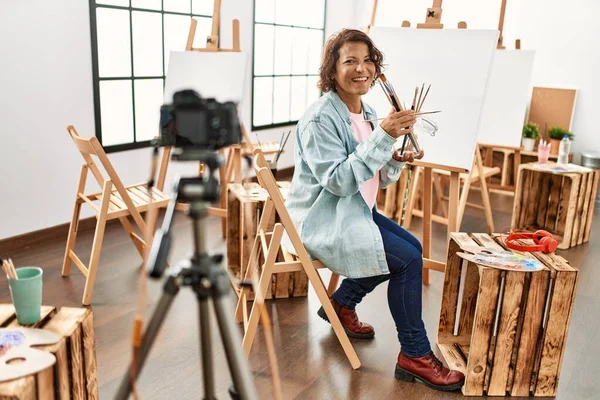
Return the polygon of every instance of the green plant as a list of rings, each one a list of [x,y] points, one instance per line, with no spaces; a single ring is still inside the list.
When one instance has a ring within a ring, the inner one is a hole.
[[[529,123],[525,125],[524,126],[522,132],[522,137],[524,138],[528,138],[535,139],[539,138],[539,126],[535,123]]]
[[[560,140],[565,136],[569,137],[570,140],[573,140],[574,134],[561,127],[556,126],[552,127],[548,130],[548,135],[550,139],[555,139]]]

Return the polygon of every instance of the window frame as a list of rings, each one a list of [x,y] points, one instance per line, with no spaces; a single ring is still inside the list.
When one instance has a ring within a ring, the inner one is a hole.
[[[193,2],[190,0],[190,13],[171,11],[164,11],[164,0],[161,0],[161,10],[139,8],[131,6],[132,0],[128,0],[130,6],[121,6],[106,4],[97,4],[95,0],[89,0],[91,53],[92,59],[92,75],[94,108],[95,128],[95,135],[103,147],[106,153],[110,153],[150,147],[152,144],[152,140],[136,141],[136,122],[135,118],[136,114],[135,103],[135,80],[163,79],[163,91],[166,78],[166,70],[164,50],[165,46],[165,34],[164,30],[165,26],[164,15],[174,15],[204,18],[211,18],[211,22],[214,15],[193,14]],[[131,75],[128,77],[99,77],[99,70],[98,38],[96,9],[104,8],[129,11],[130,52],[131,68]],[[126,143],[105,146],[102,141],[102,127],[100,101],[100,81],[117,81],[119,80],[130,80],[132,87],[132,97],[133,141]],[[161,50],[163,66],[163,75],[159,76],[151,76],[135,77],[134,71],[133,18],[133,11],[156,13],[161,15],[161,22],[162,28],[161,35],[162,39]]]
[[[292,120],[285,122],[272,123],[267,125],[254,125],[254,84],[256,76],[255,73],[255,64],[254,60],[255,54],[255,47],[256,25],[266,25],[276,27],[280,26],[283,27],[300,28],[312,30],[322,30],[322,50],[325,43],[325,33],[327,17],[327,0],[323,0],[324,13],[323,16],[323,28],[316,28],[304,26],[273,23],[259,22],[256,21],[256,0],[254,0],[253,15],[252,48],[252,65],[251,88],[251,111],[250,115],[251,123],[251,131],[258,131],[297,125],[298,120]],[[269,77],[273,78],[280,77],[302,77],[319,76],[319,74],[275,74],[270,75],[261,75],[258,77]],[[273,117],[273,108],[271,109],[271,117]],[[321,97],[322,93],[323,92],[319,91]],[[274,88],[272,94],[274,97]],[[273,101],[272,107],[275,107]]]

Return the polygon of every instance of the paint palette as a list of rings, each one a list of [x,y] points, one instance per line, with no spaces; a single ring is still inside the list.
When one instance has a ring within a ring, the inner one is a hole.
[[[36,329],[17,327],[0,328],[0,382],[6,381],[33,374],[43,370],[51,366],[56,362],[56,357],[51,353],[30,346],[34,346],[54,344],[60,340],[60,336],[52,332],[40,329]]]
[[[465,246],[460,248],[465,251],[457,253],[461,258],[480,265],[499,269],[512,271],[533,272],[544,269],[544,265],[532,255],[526,254],[522,254],[493,248],[489,248],[474,246]]]

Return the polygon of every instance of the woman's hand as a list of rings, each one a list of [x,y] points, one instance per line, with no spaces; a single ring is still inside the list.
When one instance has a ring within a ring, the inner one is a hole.
[[[401,156],[398,151],[394,151],[393,156],[392,154],[393,158],[397,161],[404,162],[413,162],[415,159],[418,160],[422,159],[424,155],[424,152],[421,148],[420,152],[416,153],[413,151],[405,151]]]
[[[405,135],[412,132],[412,127],[416,121],[413,110],[402,110],[404,111],[397,112],[393,111],[381,122],[380,127],[389,135],[395,138]]]

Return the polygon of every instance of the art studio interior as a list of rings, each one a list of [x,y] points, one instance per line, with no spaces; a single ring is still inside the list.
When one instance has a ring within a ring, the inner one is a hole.
[[[582,0],[454,0],[26,0],[0,4],[1,112],[4,129],[0,158],[0,399],[365,399],[551,398],[577,400],[599,399],[600,272],[593,268],[600,255],[600,142],[594,122],[600,87],[593,68],[600,55],[600,29],[595,20],[600,4]]]

